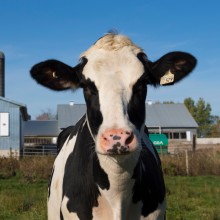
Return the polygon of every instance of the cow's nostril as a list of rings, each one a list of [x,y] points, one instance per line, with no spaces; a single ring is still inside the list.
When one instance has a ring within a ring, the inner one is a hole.
[[[120,140],[122,138],[120,136],[116,135],[114,137],[113,135],[113,140]]]
[[[130,134],[128,138],[127,139],[126,138],[125,145],[129,145],[133,140],[134,138],[134,134],[132,133],[128,133]]]

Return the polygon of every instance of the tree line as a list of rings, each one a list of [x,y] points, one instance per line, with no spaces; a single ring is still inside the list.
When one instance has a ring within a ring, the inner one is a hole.
[[[202,98],[198,98],[200,99],[196,102],[192,98],[188,97],[189,98],[184,99],[184,103],[187,108],[198,125],[197,134],[198,137],[220,137],[220,117],[215,115],[212,115],[211,113],[212,109],[210,104],[205,102],[206,101]],[[174,102],[172,101],[165,101],[164,104],[174,104]]]
[[[197,130],[197,136],[200,137],[220,137],[220,120],[219,116],[213,115],[211,113],[211,106],[210,104],[205,102],[205,100],[201,98],[196,102],[191,98],[186,98],[184,101],[184,103],[187,108],[199,126]]]

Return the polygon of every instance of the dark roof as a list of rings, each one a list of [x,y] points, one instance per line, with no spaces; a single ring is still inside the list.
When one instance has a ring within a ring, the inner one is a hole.
[[[149,127],[153,127],[158,126],[163,127],[186,128],[194,128],[198,127],[197,123],[196,122],[193,118],[184,104],[146,104],[146,125]],[[86,105],[84,104],[77,104],[71,105],[65,104],[67,105],[58,105],[58,126],[59,128],[63,128],[67,127],[71,125],[75,125],[78,120],[86,113]]]
[[[53,121],[47,120],[49,121],[43,121],[31,120],[24,123],[24,136],[40,136],[57,137],[60,132],[60,130],[58,128],[58,121]]]

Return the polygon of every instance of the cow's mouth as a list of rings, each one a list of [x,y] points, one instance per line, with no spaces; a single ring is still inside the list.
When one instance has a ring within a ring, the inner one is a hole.
[[[121,144],[120,142],[116,142],[112,147],[112,148],[107,150],[107,154],[112,155],[121,155],[128,154],[130,153],[129,146],[130,145],[126,146],[121,145]]]

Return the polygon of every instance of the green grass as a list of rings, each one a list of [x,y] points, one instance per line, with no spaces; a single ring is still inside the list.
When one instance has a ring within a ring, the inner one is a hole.
[[[47,181],[44,180],[32,183],[29,183],[17,177],[15,177],[8,179],[0,179],[0,219],[3,220],[47,220],[46,214],[46,210],[47,188]]]
[[[179,176],[166,176],[165,178],[167,190],[167,220],[220,220],[220,176],[199,176],[195,177]],[[47,180],[38,180],[34,182],[27,182],[21,177],[16,176],[6,179],[0,179],[0,220],[46,220],[47,218],[46,208],[47,192]]]
[[[220,176],[211,176],[183,177],[178,176],[174,177],[165,177],[166,182],[167,192],[167,219],[174,220],[220,220]]]

